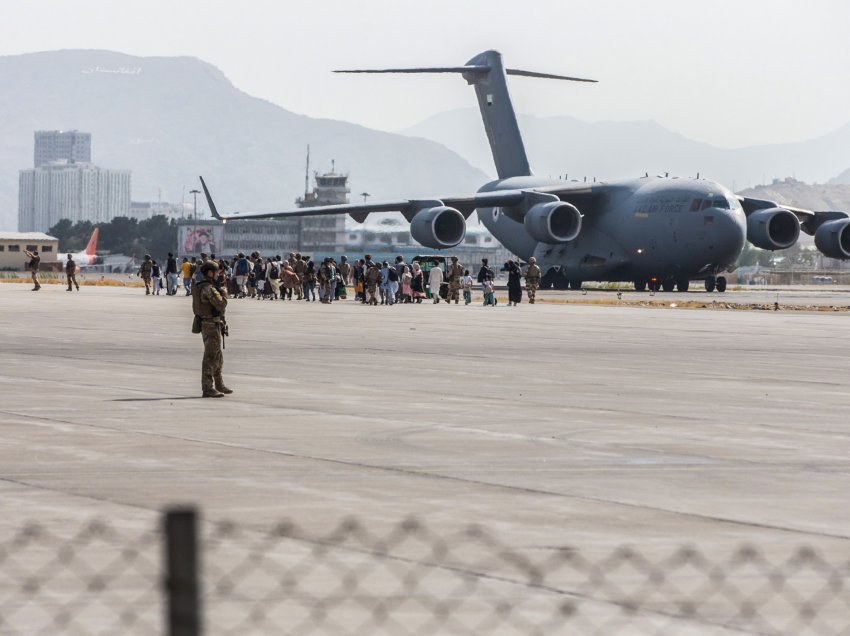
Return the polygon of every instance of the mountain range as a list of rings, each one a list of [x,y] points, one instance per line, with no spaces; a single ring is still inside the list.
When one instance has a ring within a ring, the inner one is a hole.
[[[850,183],[843,183],[834,181],[824,184],[808,184],[789,177],[781,180],[777,180],[765,185],[759,185],[739,192],[739,194],[755,198],[775,201],[780,204],[814,210],[825,211],[835,210],[844,211],[850,211]]]
[[[568,116],[544,117],[521,115],[519,121],[534,174],[556,176],[568,175],[569,179],[606,179],[668,173],[679,176],[694,176],[698,173],[737,190],[788,176],[810,182],[824,182],[845,170],[841,178],[850,182],[850,123],[831,133],[810,141],[727,149],[689,139],[652,121],[608,122],[587,122]],[[485,132],[477,110],[470,108],[440,113],[400,132],[433,140],[448,147],[491,176],[496,174]]]
[[[346,122],[302,116],[238,90],[216,67],[192,57],[138,57],[102,50],[69,50],[0,57],[0,136],[0,229],[17,226],[18,170],[33,166],[33,130],[75,129],[92,133],[92,161],[101,167],[132,170],[132,200],[192,201],[188,191],[198,187],[197,175],[204,174],[222,211],[272,210],[292,207],[294,198],[304,191],[306,145],[311,145],[312,168],[328,171],[334,158],[337,171],[349,173],[353,200],[366,191],[373,199],[470,193],[496,173],[479,113],[473,108],[443,112],[399,133],[381,132]],[[539,117],[524,115],[519,119],[535,174],[581,179],[627,177],[645,174],[703,175],[737,190],[788,176],[815,182],[850,183],[850,125],[811,141],[727,149],[688,139],[652,121],[587,123],[569,116]]]
[[[33,166],[33,131],[38,130],[78,130],[92,133],[92,162],[104,168],[132,170],[132,199],[139,201],[181,201],[191,201],[190,190],[199,187],[198,175],[204,175],[221,210],[271,210],[293,207],[293,199],[304,191],[306,146],[310,144],[314,168],[329,172],[333,158],[338,172],[349,172],[353,201],[359,192],[368,192],[376,199],[471,192],[487,178],[483,173],[445,147],[428,140],[373,130],[349,123],[299,115],[238,90],[216,67],[191,57],[138,57],[102,50],[67,50],[0,57],[0,179],[0,228],[14,229],[17,225],[18,170]]]

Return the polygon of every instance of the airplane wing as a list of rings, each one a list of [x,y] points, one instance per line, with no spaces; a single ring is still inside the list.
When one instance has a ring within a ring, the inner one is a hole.
[[[444,206],[455,208],[467,218],[476,208],[504,207],[517,205],[525,199],[529,192],[540,192],[557,196],[590,192],[589,184],[575,183],[539,188],[501,190],[489,192],[480,192],[471,196],[412,199],[399,199],[395,200],[307,207],[281,211],[237,213],[226,215],[219,213],[203,177],[199,177],[210,211],[214,218],[224,221],[244,219],[272,219],[347,214],[359,222],[363,222],[370,213],[401,212],[409,222],[417,212],[428,207]]]
[[[762,209],[777,208],[788,210],[796,215],[801,224],[801,228],[806,234],[813,235],[822,224],[830,221],[847,218],[850,218],[850,213],[839,211],[816,211],[790,206],[770,200],[759,199],[748,197],[738,196],[747,217],[752,213]]]

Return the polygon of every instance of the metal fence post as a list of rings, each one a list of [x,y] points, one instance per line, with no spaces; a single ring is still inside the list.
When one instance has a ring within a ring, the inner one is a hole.
[[[197,530],[197,511],[193,508],[175,508],[167,511],[165,517],[167,575],[165,587],[168,598],[168,636],[200,636],[202,632],[202,624],[200,606],[200,569]]]

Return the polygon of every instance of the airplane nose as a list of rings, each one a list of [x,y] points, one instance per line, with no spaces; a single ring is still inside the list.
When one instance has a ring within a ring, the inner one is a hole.
[[[714,230],[714,250],[718,261],[725,265],[731,265],[736,262],[743,250],[746,240],[746,217],[742,210],[719,210],[715,213]]]

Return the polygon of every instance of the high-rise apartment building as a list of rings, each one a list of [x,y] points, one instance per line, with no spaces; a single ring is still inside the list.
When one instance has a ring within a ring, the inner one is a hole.
[[[34,168],[21,170],[19,174],[19,206],[18,229],[23,232],[46,232],[60,220],[100,222],[107,222],[116,217],[130,215],[130,170],[105,170],[91,163],[91,133],[72,131],[35,131]]]
[[[33,169],[21,170],[19,176],[19,210],[18,229],[23,232],[36,231],[45,232],[63,218],[73,221],[107,222],[116,217],[130,215],[130,191],[131,176],[129,170],[107,170],[89,163],[70,163],[63,161],[56,161]]]
[[[64,160],[70,163],[77,162],[91,163],[91,133],[80,132],[75,130],[71,131],[55,131],[35,131],[34,156],[34,167],[44,166],[51,162]]]

